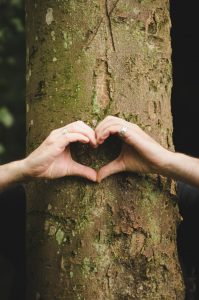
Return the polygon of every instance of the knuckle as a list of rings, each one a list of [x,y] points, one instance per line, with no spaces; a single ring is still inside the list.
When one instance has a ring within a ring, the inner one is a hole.
[[[73,129],[77,122],[76,120],[75,122],[73,122],[71,123],[66,125],[65,128],[70,129],[68,128]]]
[[[137,124],[133,123],[131,123],[134,129],[137,130],[139,129],[139,126]]]
[[[51,136],[55,134],[56,130],[55,129],[51,131],[49,136]]]
[[[83,122],[79,120],[75,122],[74,122],[72,126],[73,131],[74,130],[78,130],[81,126],[82,127]]]
[[[79,119],[76,123],[78,124],[76,125],[80,125],[84,124],[84,122],[80,120]]]
[[[48,135],[50,136],[46,139],[46,143],[49,145],[53,144],[54,142],[54,137],[52,135]]]
[[[69,132],[73,132],[75,130],[76,126],[76,122],[73,123],[72,123],[69,125],[65,126],[65,127]]]
[[[110,115],[108,117],[107,115],[107,120],[111,121],[115,121],[118,120],[118,117],[117,117]]]

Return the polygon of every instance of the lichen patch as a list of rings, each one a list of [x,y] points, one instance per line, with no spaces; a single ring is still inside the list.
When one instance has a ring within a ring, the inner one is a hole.
[[[52,8],[48,8],[47,10],[46,17],[46,21],[47,25],[51,25],[51,24],[54,20],[53,13],[53,9]]]

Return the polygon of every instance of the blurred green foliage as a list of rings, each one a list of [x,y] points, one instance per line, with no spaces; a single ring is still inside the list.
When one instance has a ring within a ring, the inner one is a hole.
[[[4,163],[10,161],[21,158],[25,155],[25,39],[24,20],[25,16],[24,7],[24,0],[0,0],[0,163]]]
[[[11,128],[14,122],[14,119],[12,115],[6,107],[1,107],[0,110],[0,123],[2,123],[5,127],[9,128],[10,126]]]

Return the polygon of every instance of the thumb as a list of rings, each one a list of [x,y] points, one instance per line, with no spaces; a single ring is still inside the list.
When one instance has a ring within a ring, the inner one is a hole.
[[[120,154],[120,156],[111,162],[104,166],[98,171],[97,178],[97,182],[100,182],[105,178],[111,175],[125,170],[126,169],[123,161]]]
[[[91,168],[73,161],[72,165],[71,166],[70,175],[75,176],[80,176],[92,181],[96,182],[97,180],[97,174],[95,170]]]

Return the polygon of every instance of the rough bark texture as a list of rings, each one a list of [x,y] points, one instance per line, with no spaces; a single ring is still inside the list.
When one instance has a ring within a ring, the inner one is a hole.
[[[81,118],[92,126],[109,114],[119,116],[138,124],[165,146],[172,149],[172,122],[170,106],[171,84],[171,62],[169,0],[65,0],[37,1],[27,0],[27,108],[28,152],[41,143],[50,130]],[[82,300],[163,299],[184,299],[183,284],[176,249],[176,227],[179,217],[176,204],[170,193],[171,181],[157,177],[149,177],[132,174],[122,174],[109,177],[98,185],[79,178],[66,178],[54,181],[36,182],[27,185],[28,206],[27,211],[27,276],[27,300],[73,299]],[[97,168],[114,158],[119,152],[120,140],[111,139],[97,150],[90,149],[86,146],[74,145],[72,149],[74,157],[83,163]]]

